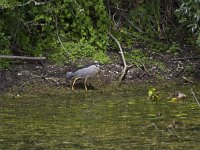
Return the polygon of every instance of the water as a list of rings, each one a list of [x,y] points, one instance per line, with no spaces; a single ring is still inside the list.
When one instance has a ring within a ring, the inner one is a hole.
[[[78,90],[77,92],[57,90],[53,92],[48,91],[38,94],[24,94],[0,97],[0,149],[85,149],[200,149],[200,109],[190,93],[190,89],[187,85],[182,87],[167,87],[159,91],[160,100],[157,102],[153,102],[147,99],[147,88],[142,88],[124,87],[120,89],[109,90],[105,91],[97,90],[90,91],[87,93],[83,90]],[[169,102],[168,93],[173,91],[176,89],[187,94],[187,99],[176,102]],[[200,90],[199,86],[192,86],[197,97],[200,97]]]

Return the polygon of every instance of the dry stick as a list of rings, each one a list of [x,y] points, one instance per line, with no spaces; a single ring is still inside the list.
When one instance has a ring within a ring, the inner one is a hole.
[[[53,82],[57,84],[58,86],[59,82],[59,78],[55,78],[50,77],[46,78],[42,78],[51,83]]]
[[[123,16],[128,22],[130,24],[137,30],[142,33],[143,32],[140,28],[139,30],[139,27],[135,26],[124,14]]]
[[[199,107],[200,107],[200,104],[192,88],[190,88],[191,92],[191,93],[196,101]]]
[[[155,128],[160,134],[165,134],[159,129],[158,128],[155,124],[156,123],[152,123],[152,124]]]
[[[173,126],[169,127],[167,127],[168,132],[174,133],[172,134],[177,137],[179,139],[180,139],[178,135],[177,135]],[[171,129],[171,130],[170,131],[170,129]]]
[[[46,57],[34,57],[20,56],[16,56],[4,55],[0,55],[0,59],[17,59],[30,60],[46,60]]]
[[[122,80],[124,77],[128,68],[133,67],[131,66],[127,66],[124,54],[121,46],[118,40],[109,32],[107,33],[114,39],[118,46],[119,47],[121,56],[123,61],[124,67],[119,78],[119,82],[118,80],[119,84],[121,84]]]
[[[187,60],[196,59],[200,59],[200,56],[195,56],[197,57],[190,57],[180,58],[176,58],[172,59],[172,61],[176,61]]]
[[[167,135],[154,124],[156,123],[152,123],[152,124],[159,133],[163,135]],[[180,139],[176,134],[174,128],[172,126],[171,130],[172,128],[172,133],[179,139]],[[167,126],[168,131],[170,132],[169,128]]]
[[[51,83],[53,82],[57,84],[58,86],[59,82],[59,78],[47,77],[43,75],[39,76],[32,73],[29,73],[29,75],[31,75],[33,77],[40,78],[45,80]]]
[[[23,4],[18,5],[18,6],[22,6],[29,5],[32,1],[34,4],[35,5],[43,5],[49,3],[47,2],[38,2],[34,0],[29,0],[29,1]]]

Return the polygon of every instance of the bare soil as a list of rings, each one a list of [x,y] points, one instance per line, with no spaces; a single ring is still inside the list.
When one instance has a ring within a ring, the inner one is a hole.
[[[53,63],[48,61],[44,62],[22,61],[15,61],[12,66],[8,69],[4,70],[0,70],[0,91],[10,90],[14,86],[22,89],[28,84],[36,83],[35,85],[39,84],[43,84],[46,86],[53,86],[70,88],[70,82],[66,81],[66,71],[74,71],[79,68],[76,66],[83,66],[93,62],[87,59],[84,60],[80,60],[76,62],[62,66],[59,66]],[[124,84],[135,82],[144,82],[148,81],[153,82],[158,82],[161,80],[171,80],[176,79],[180,80],[184,82],[193,82],[199,81],[200,77],[200,59],[193,57],[188,58],[188,55],[183,56],[179,56],[178,59],[171,55],[167,56],[157,55],[156,54],[149,59],[154,59],[158,60],[164,64],[164,68],[161,68],[159,64],[146,64],[142,67],[138,67],[135,65],[129,69],[123,81]],[[110,54],[111,60],[115,60],[113,62],[108,64],[102,65],[102,68],[98,75],[89,81],[89,83],[99,86],[101,85],[110,84],[117,81],[123,67],[122,61],[121,61],[119,56],[114,53]],[[88,87],[93,89],[93,86]],[[80,81],[81,88],[82,86]]]

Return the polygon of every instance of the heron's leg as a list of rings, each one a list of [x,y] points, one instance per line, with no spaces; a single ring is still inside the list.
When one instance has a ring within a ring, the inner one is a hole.
[[[84,83],[85,89],[87,92],[87,78],[85,78]]]
[[[72,85],[72,90],[76,90],[74,88],[74,86],[76,82],[79,78],[75,78]]]

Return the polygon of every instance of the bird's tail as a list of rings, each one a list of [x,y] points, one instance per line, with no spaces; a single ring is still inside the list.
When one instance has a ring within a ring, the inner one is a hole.
[[[71,79],[73,76],[73,72],[67,72],[67,79]]]

